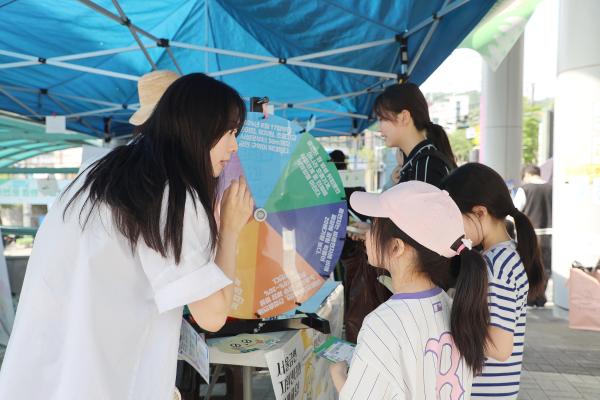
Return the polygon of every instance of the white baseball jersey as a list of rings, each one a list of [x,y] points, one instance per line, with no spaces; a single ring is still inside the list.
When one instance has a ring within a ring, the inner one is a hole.
[[[440,288],[435,288],[430,290],[416,293],[396,294],[366,317],[358,337],[358,344],[351,364],[348,378],[340,394],[340,399],[393,399],[464,400],[469,399],[473,377],[471,369],[466,365],[454,343],[450,330],[451,298]]]

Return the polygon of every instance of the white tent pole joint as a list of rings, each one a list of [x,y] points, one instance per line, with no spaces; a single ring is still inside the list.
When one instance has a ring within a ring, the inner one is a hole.
[[[126,15],[120,6],[118,0],[112,0],[113,4],[117,10],[122,21],[122,24],[128,28],[131,34],[146,58],[149,62],[153,70],[157,70],[158,68],[152,59],[150,55],[142,42],[139,37],[136,30],[134,29],[130,19]]]
[[[123,25],[123,19],[117,15],[106,9],[89,0],[77,0],[80,2],[96,11],[105,16]],[[130,26],[140,34],[156,42],[160,39],[144,30],[133,24]]]
[[[401,83],[407,81],[409,76],[408,67],[408,38],[403,35],[396,35],[397,40],[400,44],[399,53],[400,51],[400,72],[398,81]]]
[[[468,3],[471,0],[460,0],[452,3],[452,4],[444,6],[436,13],[422,21],[407,31],[403,35],[404,37],[408,37],[426,27],[435,21],[434,16],[440,18],[462,6]]]
[[[417,64],[426,48],[429,44],[442,18],[443,17],[438,14],[448,6],[449,0],[445,0],[444,4],[440,10],[432,15],[432,22],[430,27],[423,41],[422,41],[418,50],[408,67],[407,75],[410,76]]]
[[[172,50],[170,40],[165,38],[161,38],[157,40],[156,45],[159,47],[164,48],[174,65],[180,75],[184,75],[182,68],[181,68],[176,59]]]
[[[170,46],[169,45],[169,41],[166,39],[160,39],[161,42],[166,40],[166,46],[161,46],[163,45],[159,44],[160,47],[165,47],[165,48],[175,67],[180,75],[184,75],[182,68],[179,65]]]

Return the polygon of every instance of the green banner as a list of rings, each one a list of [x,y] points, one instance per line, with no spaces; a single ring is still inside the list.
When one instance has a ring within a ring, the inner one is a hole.
[[[488,64],[493,70],[497,69],[524,31],[526,24],[538,5],[544,0],[500,0],[490,11],[486,16],[461,44],[459,47],[464,48],[470,48],[481,54]]]

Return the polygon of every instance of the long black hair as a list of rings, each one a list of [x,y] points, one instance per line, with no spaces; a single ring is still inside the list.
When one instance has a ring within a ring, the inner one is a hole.
[[[412,83],[391,84],[376,98],[373,109],[374,114],[379,118],[385,120],[395,121],[397,114],[401,113],[403,110],[407,110],[411,115],[415,128],[419,131],[425,130],[427,137],[440,152],[444,154],[451,163],[456,167],[456,161],[447,135],[444,129],[439,125],[432,122],[431,123],[427,101],[418,86]]]
[[[184,212],[188,193],[194,201],[194,209],[198,199],[207,215],[210,231],[210,248],[214,249],[218,235],[214,212],[218,179],[213,174],[210,151],[225,133],[233,129],[240,130],[246,115],[245,103],[233,88],[204,74],[195,73],[181,77],[171,84],[159,101],[149,119],[137,129],[139,133],[130,144],[118,147],[86,169],[85,181],[68,202],[63,213],[63,219],[77,198],[85,195],[85,201],[79,212],[80,221],[84,229],[94,208],[102,204],[109,207],[115,225],[120,233],[124,235],[133,249],[140,238],[150,247],[164,256],[172,255],[178,264],[181,258]],[[163,196],[168,185],[165,229],[161,233],[161,213],[163,206]]]
[[[441,189],[445,189],[456,203],[463,214],[471,213],[475,206],[484,206],[490,215],[499,220],[503,221],[509,216],[513,217],[515,221],[517,241],[517,250],[525,269],[529,283],[529,298],[536,298],[544,289],[544,271],[537,239],[533,226],[527,216],[514,207],[508,188],[500,175],[491,168],[479,163],[468,163],[454,170],[441,184]]]
[[[489,336],[488,327],[490,319],[487,299],[488,293],[488,278],[485,262],[479,252],[464,248],[459,255],[451,259],[444,257],[421,245],[400,229],[389,218],[375,218],[371,232],[378,262],[386,260],[391,241],[396,238],[401,240],[416,251],[418,261],[416,267],[420,273],[424,274],[436,285],[445,290],[455,286],[456,292],[454,296],[451,313],[451,334],[456,345],[467,365],[477,374],[482,371],[485,360],[486,343]]]

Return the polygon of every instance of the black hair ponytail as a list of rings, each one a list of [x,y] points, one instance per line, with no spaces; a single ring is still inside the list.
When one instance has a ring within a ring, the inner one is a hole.
[[[515,222],[517,241],[517,250],[519,254],[527,275],[529,283],[529,290],[528,299],[534,299],[540,296],[544,290],[545,274],[537,238],[535,231],[528,217],[517,209],[513,209],[511,215]]]
[[[443,127],[439,125],[432,122],[429,122],[425,127],[427,133],[427,137],[439,151],[447,157],[448,161],[450,161],[454,169],[457,167],[455,157],[452,150],[447,134],[443,128]]]
[[[451,315],[451,331],[455,344],[468,366],[473,370],[476,376],[482,371],[485,360],[486,343],[489,336],[488,329],[490,318],[487,298],[488,294],[488,276],[485,262],[479,253],[473,250],[463,249],[458,257],[458,271]]]

